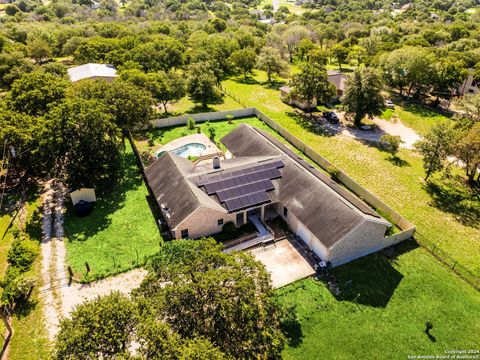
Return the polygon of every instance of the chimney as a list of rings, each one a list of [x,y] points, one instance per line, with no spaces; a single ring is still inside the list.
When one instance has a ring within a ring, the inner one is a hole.
[[[219,156],[215,156],[213,159],[213,169],[219,169],[220,167],[220,160]]]

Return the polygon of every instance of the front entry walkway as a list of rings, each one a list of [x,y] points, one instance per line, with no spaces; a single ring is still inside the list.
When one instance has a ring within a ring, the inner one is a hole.
[[[258,260],[264,264],[267,270],[271,275],[273,288],[278,288],[315,274],[313,266],[313,262],[308,256],[302,247],[293,239],[284,239],[267,246],[258,247],[251,250],[252,255]]]

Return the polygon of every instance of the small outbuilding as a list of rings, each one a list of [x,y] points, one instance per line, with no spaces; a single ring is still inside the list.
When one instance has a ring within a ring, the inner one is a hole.
[[[75,82],[86,79],[102,79],[109,82],[113,81],[117,76],[116,68],[111,65],[105,64],[88,63],[86,64],[74,67],[68,69],[68,74],[72,82]]]

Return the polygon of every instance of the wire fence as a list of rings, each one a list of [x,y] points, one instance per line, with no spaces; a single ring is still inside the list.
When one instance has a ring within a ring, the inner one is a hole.
[[[471,285],[477,290],[480,291],[480,277],[476,274],[475,274],[456,259],[454,258],[445,251],[437,244],[433,243],[427,239],[425,235],[417,231],[415,237],[416,242],[438,260],[448,268],[458,275],[458,276]]]

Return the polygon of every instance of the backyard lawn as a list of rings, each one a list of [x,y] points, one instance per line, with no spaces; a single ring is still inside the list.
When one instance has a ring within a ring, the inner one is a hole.
[[[390,160],[389,155],[372,146],[350,138],[326,136],[313,132],[309,124],[296,114],[291,107],[280,101],[278,87],[265,84],[266,78],[264,72],[256,72],[255,78],[246,83],[240,78],[232,78],[224,81],[222,85],[230,93],[234,94],[247,106],[255,106],[312,147],[318,152],[417,226],[417,238],[453,258],[470,271],[480,277],[480,201],[464,187],[450,186],[456,180],[444,181],[439,175],[434,177],[429,185],[423,181],[424,175],[421,157],[415,152],[408,150],[401,150],[399,155],[403,162],[399,163]],[[410,110],[409,113],[412,117],[417,113]],[[419,116],[417,121],[424,121]],[[429,120],[430,124],[435,120]]]
[[[296,314],[297,321],[291,321],[287,327],[289,335],[288,344],[282,355],[284,359],[407,359],[408,355],[445,355],[445,351],[451,349],[478,349],[480,329],[480,298],[479,293],[437,262],[426,250],[415,247],[413,240],[395,247],[398,255],[390,259],[381,254],[370,255],[335,269],[334,274],[342,293],[335,298],[323,283],[310,278],[294,283],[276,291],[280,303],[292,308],[290,314]],[[432,322],[431,340],[424,331],[426,321]]]
[[[124,156],[125,174],[119,183],[113,185],[111,191],[105,194],[97,194],[97,202],[93,211],[88,217],[80,218],[75,216],[72,207],[68,209],[65,221],[65,231],[67,251],[67,260],[77,277],[81,277],[83,281],[90,281],[122,272],[143,264],[146,258],[156,253],[162,240],[158,229],[146,198],[148,192],[141,178],[131,147],[128,145]],[[90,265],[90,273],[86,276],[86,262]]]

